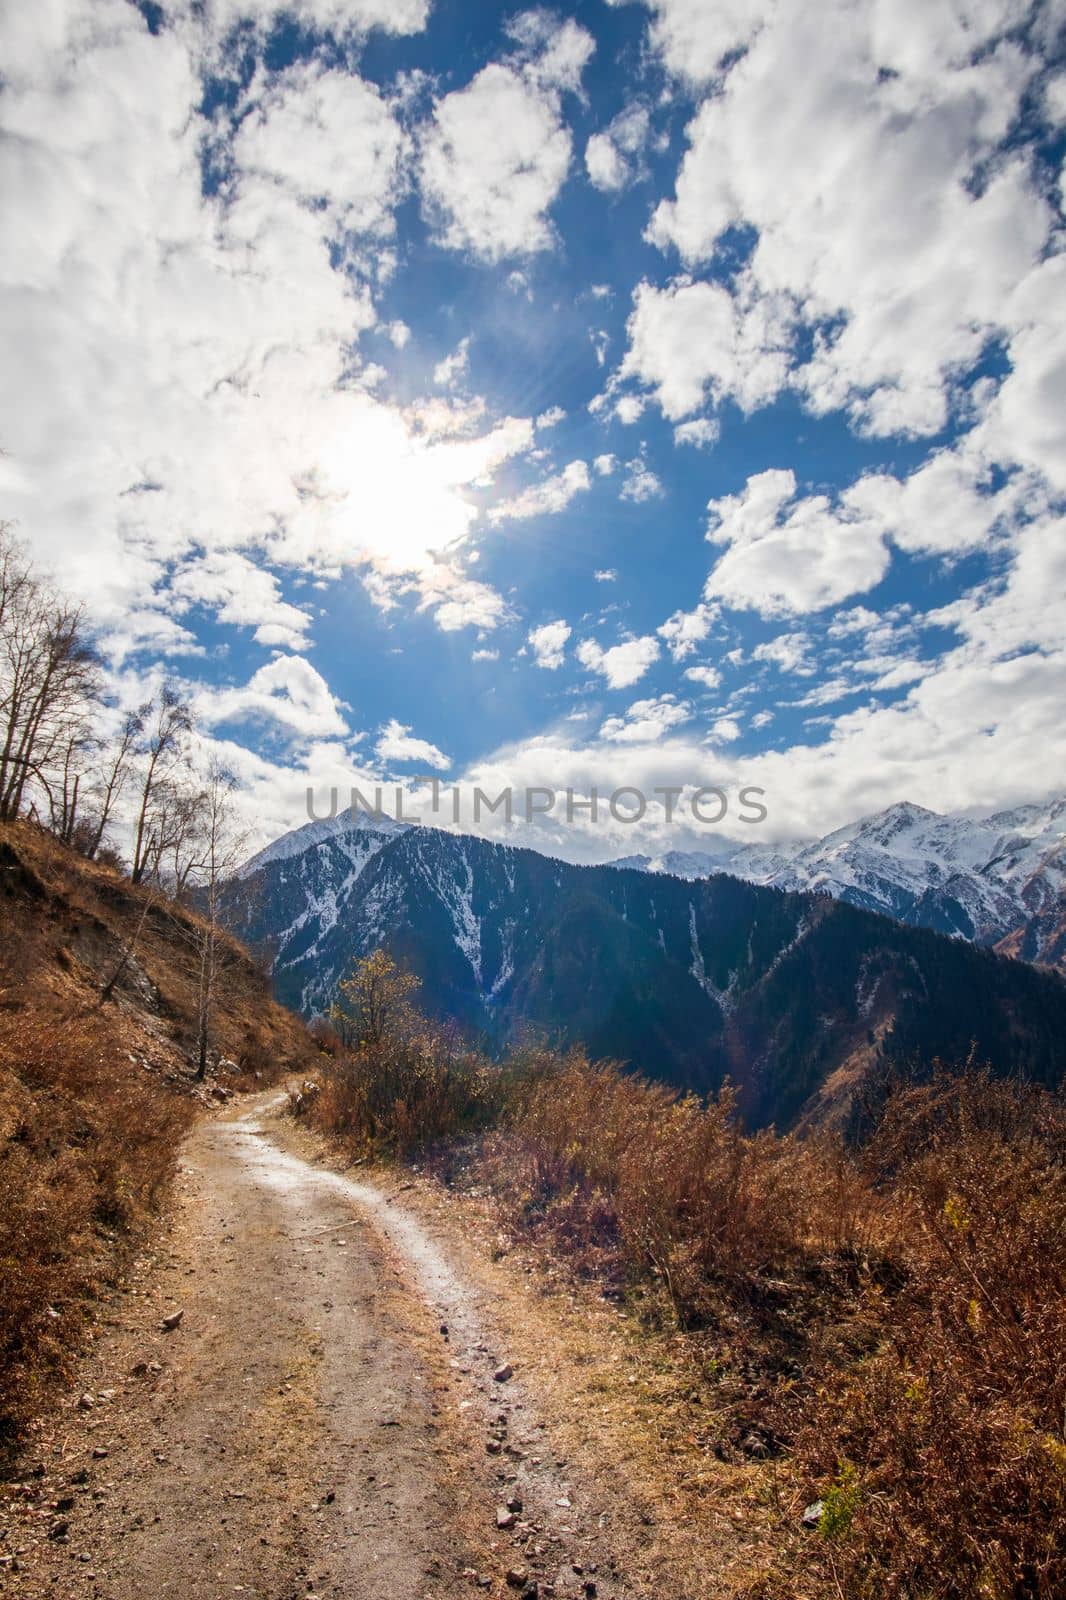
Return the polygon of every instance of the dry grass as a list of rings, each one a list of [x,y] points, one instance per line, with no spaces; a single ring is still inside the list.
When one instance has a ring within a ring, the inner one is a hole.
[[[200,1099],[264,1081],[309,1064],[318,1056],[301,1023],[269,1000],[266,981],[238,945],[228,946],[216,1044],[229,1063],[219,1084],[197,1092],[188,1053],[195,1039],[196,993],[195,949],[190,913],[133,886],[114,869],[86,861],[25,822],[0,829],[0,907],[4,936],[0,949],[0,1442],[15,1442],[66,1368],[99,1285],[114,1278],[167,1191],[180,1141]],[[100,992],[134,933],[138,942],[111,1000],[101,1005]]]
[[[0,1015],[0,1272],[0,1429],[7,1434],[38,1411],[48,1381],[63,1370],[67,1353],[80,1328],[88,1295],[113,1266],[116,1243],[131,1238],[170,1181],[179,1140],[192,1115],[191,1102],[163,1094],[117,1048],[109,1018],[97,1015],[62,1022],[9,1013]]]
[[[534,1052],[507,1063],[478,1107],[441,1118],[409,1145],[403,1123],[379,1148],[427,1150],[435,1171],[468,1193],[491,1195],[496,1224],[512,1242],[625,1302],[668,1376],[657,1393],[655,1431],[676,1436],[677,1494],[697,1520],[711,1481],[735,1497],[738,1469],[774,1533],[771,1557],[753,1561],[737,1595],[986,1600],[1049,1600],[1066,1591],[1066,1123],[1061,1100],[991,1079],[972,1068],[892,1095],[867,1146],[853,1151],[835,1138],[745,1134],[728,1093],[708,1104],[571,1053]],[[327,1077],[314,1116],[337,1130],[338,1083],[359,1084],[359,1053]],[[498,1110],[495,1127],[475,1138],[461,1136],[489,1102]],[[387,1103],[406,1108],[401,1058]],[[802,1530],[799,1512],[821,1499],[819,1527]],[[685,1408],[685,1387],[697,1395],[698,1421]]]

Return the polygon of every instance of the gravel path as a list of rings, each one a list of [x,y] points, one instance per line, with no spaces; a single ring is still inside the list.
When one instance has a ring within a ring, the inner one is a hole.
[[[623,1596],[626,1592],[582,1511],[582,1491],[556,1457],[511,1353],[493,1347],[490,1313],[403,1201],[401,1179],[381,1188],[333,1173],[289,1149],[286,1125],[272,1119],[278,1097],[265,1095],[195,1129],[186,1145],[169,1250],[120,1295],[70,1398],[31,1457],[28,1477],[6,1497],[0,1534],[0,1585],[27,1596],[97,1597],[101,1600],[213,1600],[238,1595],[261,1599],[446,1600],[458,1595]],[[166,1332],[163,1319],[180,1310],[180,1325]]]

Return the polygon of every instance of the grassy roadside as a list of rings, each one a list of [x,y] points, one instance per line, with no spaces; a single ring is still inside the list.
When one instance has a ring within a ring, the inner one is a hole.
[[[495,1072],[421,1023],[404,995],[378,1038],[334,1043],[335,1061],[298,1108],[348,1150],[416,1161],[446,1218],[458,1207],[486,1271],[507,1264],[493,1292],[531,1322],[541,1383],[560,1392],[560,1421],[586,1431],[645,1495],[650,1527],[659,1531],[658,1566],[685,1593],[686,1573],[713,1565],[715,1592],[752,1597],[1048,1597],[1066,1592],[1066,1346],[1066,1139],[1062,1102],[967,1070],[895,1092],[861,1151],[827,1140],[744,1135],[726,1098],[706,1106],[577,1055],[525,1057]]]

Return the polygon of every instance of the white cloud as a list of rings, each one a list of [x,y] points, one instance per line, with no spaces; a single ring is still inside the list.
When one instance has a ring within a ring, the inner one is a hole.
[[[635,163],[647,141],[649,130],[649,116],[646,108],[638,104],[627,108],[614,119],[605,130],[591,136],[586,146],[585,161],[589,179],[596,187],[606,191],[618,191],[631,181],[637,170]]]
[[[561,619],[534,628],[528,635],[528,642],[533,651],[535,666],[548,670],[556,670],[564,664],[566,644],[573,630]]]
[[[614,471],[617,465],[617,459],[613,454],[605,453],[595,457],[593,463],[594,471],[600,476],[608,476]]]
[[[499,660],[499,651],[495,649],[483,648],[478,648],[471,653],[471,662],[494,662]]]
[[[219,33],[241,20],[256,20],[263,24],[271,22],[284,11],[303,24],[344,34],[351,32],[361,34],[377,28],[392,34],[412,34],[424,30],[430,11],[430,0],[208,0],[207,15]]]
[[[428,741],[412,736],[410,727],[402,724],[397,719],[391,719],[380,731],[375,747],[376,754],[383,763],[420,763],[446,772],[452,765],[450,758],[436,746]]]
[[[316,738],[346,735],[349,731],[338,702],[317,670],[304,657],[280,656],[258,669],[245,686],[197,693],[194,698],[198,718],[207,727],[253,718],[270,720],[287,729],[295,740],[306,741]]]
[[[993,459],[1006,464],[1016,460],[1043,473],[1057,493],[1066,493],[1066,272],[1066,256],[1059,252],[1035,268],[1017,287],[1008,304],[1007,313],[1012,332],[1007,352],[1012,367],[990,408],[981,429],[983,446]]]
[[[743,493],[710,502],[711,519],[708,540],[728,547],[707,580],[706,595],[737,608],[755,610],[766,616],[792,615],[821,609],[874,586],[886,572],[889,558],[882,524],[857,504],[850,489],[841,496],[836,508],[824,494],[796,500],[796,480],[792,471],[770,470],[750,478]]]
[[[404,135],[376,86],[344,70],[326,70],[314,62],[293,66],[264,86],[250,114],[243,118],[232,148],[246,184],[250,177],[292,195],[298,202],[321,206],[331,225],[373,234],[392,232],[394,207],[402,191],[400,183]]]
[[[677,445],[688,445],[700,448],[708,448],[716,443],[720,435],[720,427],[715,419],[698,418],[676,425],[674,429],[674,440]]]
[[[618,574],[616,569],[598,569],[594,571],[593,576],[594,580],[599,583],[611,583],[617,581]]]
[[[745,292],[749,317],[767,300],[775,323],[782,303],[814,332],[813,354],[791,378],[817,412],[848,406],[861,426],[876,434],[936,432],[948,416],[954,373],[976,360],[988,338],[1001,328],[1010,291],[1040,258],[1051,218],[1022,158],[997,152],[1035,68],[1035,58],[1010,41],[991,48],[996,35],[1024,18],[1021,0],[991,0],[962,4],[836,0],[816,7],[788,0],[774,7],[733,9],[700,23],[695,9],[661,6],[659,31],[665,49],[689,24],[717,36],[702,61],[730,34],[747,49],[726,72],[720,91],[703,102],[689,130],[689,149],[678,176],[676,198],[659,204],[649,236],[663,248],[675,247],[689,266],[709,261],[724,230],[745,225],[758,233]],[[725,313],[702,309],[715,349],[730,349]],[[704,363],[709,375],[732,387],[718,372],[722,359],[712,353]],[[689,373],[688,392],[695,380],[682,348],[670,363]],[[765,384],[749,399],[761,404],[768,395]]]
[[[748,42],[757,29],[774,8],[773,0],[716,0],[712,6],[705,0],[646,0],[653,17],[651,36],[667,67],[678,76],[700,82],[712,80],[722,59]],[[618,4],[621,0],[607,0],[610,5]]]
[[[561,513],[577,494],[589,490],[590,478],[587,462],[576,460],[569,463],[561,472],[528,487],[516,496],[492,507],[488,513],[489,520],[494,524],[509,520],[521,520],[540,515]]]
[[[418,610],[430,610],[438,627],[445,632],[454,632],[466,627],[473,627],[488,632],[513,619],[513,611],[504,599],[489,585],[468,577],[446,562],[433,562],[399,584],[399,591],[415,590],[419,593]]]
[[[712,740],[724,743],[731,743],[739,739],[741,735],[741,729],[737,720],[732,717],[721,717],[714,722],[710,730],[710,736]]]
[[[401,184],[396,174],[401,137],[377,90],[356,77],[306,65],[253,83],[249,114],[230,146],[224,118],[209,125],[199,113],[205,35],[193,15],[152,37],[138,11],[121,0],[69,1],[61,11],[25,7],[4,62],[8,81],[0,106],[0,177],[13,212],[33,220],[10,239],[0,286],[0,326],[8,383],[0,400],[0,434],[13,468],[5,503],[44,561],[54,561],[120,646],[153,634],[145,619],[188,603],[169,584],[202,558],[232,557],[313,573],[355,566],[383,598],[407,586],[450,628],[463,612],[498,620],[508,608],[486,588],[462,591],[463,573],[446,570],[479,512],[465,492],[533,445],[531,422],[511,417],[477,436],[431,438],[417,423],[358,388],[358,335],[378,323],[371,290]],[[263,627],[262,641],[294,645],[303,625],[295,609],[282,610],[269,577],[253,598],[224,601],[226,621]],[[234,164],[217,193],[202,191],[203,146]],[[170,628],[175,648],[189,644]]]
[[[585,667],[603,676],[611,689],[630,687],[640,679],[660,657],[660,647],[653,635],[629,639],[604,651],[594,640],[582,640],[577,648],[578,659]]]
[[[549,429],[555,427],[565,419],[566,413],[562,407],[556,405],[549,408],[537,417],[535,423],[538,430]]]
[[[626,475],[620,491],[621,498],[640,504],[662,496],[665,491],[662,483],[657,475],[647,464],[643,456],[638,456],[626,464]]]
[[[718,607],[701,603],[690,612],[676,611],[657,631],[665,641],[673,659],[679,662],[694,653],[698,645],[705,640],[718,613]]]
[[[614,413],[623,425],[631,425],[638,421],[647,406],[643,397],[639,395],[629,394],[620,397],[614,406]]]
[[[716,402],[729,395],[745,410],[751,410],[775,398],[788,376],[791,336],[791,316],[788,304],[781,296],[758,295],[746,274],[733,295],[721,285],[680,279],[661,290],[644,280],[637,288],[628,324],[629,346],[618,376],[624,381],[631,378],[652,387],[666,417],[675,421],[701,408],[709,396]]]
[[[465,336],[459,343],[453,352],[439,361],[434,367],[433,380],[438,387],[454,388],[467,376],[469,369],[469,358],[470,336]]]
[[[715,667],[701,663],[685,669],[684,676],[687,680],[697,683],[706,690],[716,690],[721,684],[721,674]]]
[[[1046,113],[1050,122],[1057,127],[1066,123],[1066,72],[1061,72],[1045,84],[1044,99]]]
[[[395,320],[388,324],[385,331],[394,347],[401,350],[405,348],[411,337],[411,328],[401,320]]]
[[[665,694],[659,697],[633,702],[623,715],[609,718],[601,726],[600,737],[608,742],[626,744],[642,744],[656,741],[671,729],[691,720],[691,706],[670,694]]]
[[[803,676],[811,676],[817,669],[809,654],[811,640],[805,633],[796,631],[781,634],[757,646],[752,652],[752,660],[771,663],[785,673],[791,673]]]
[[[582,72],[595,51],[595,42],[591,34],[571,19],[561,19],[550,9],[538,7],[512,17],[506,26],[507,35],[519,46],[519,59],[527,76],[534,81],[574,93],[580,92]]]
[[[263,567],[259,567],[236,551],[214,551],[188,560],[175,571],[170,582],[170,591],[179,615],[188,605],[202,605],[214,611],[218,622],[256,628],[255,638],[262,644],[300,649],[312,620],[305,611],[282,600],[277,578]]]
[[[568,174],[572,139],[562,120],[559,91],[578,89],[581,71],[593,48],[592,38],[572,21],[559,26],[546,13],[532,12],[514,20],[508,29],[523,49],[513,64],[494,62],[482,69],[467,87],[449,94],[436,103],[432,122],[423,135],[420,170],[423,200],[436,224],[440,243],[493,261],[544,250],[553,242],[548,212]]]

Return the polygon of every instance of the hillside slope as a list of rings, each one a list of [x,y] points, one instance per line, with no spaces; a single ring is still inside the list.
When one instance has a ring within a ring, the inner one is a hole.
[[[61,1366],[88,1313],[96,1287],[119,1273],[129,1245],[166,1191],[178,1145],[196,1107],[301,1065],[313,1055],[301,1023],[271,999],[266,980],[238,944],[229,942],[222,967],[213,1041],[219,1059],[206,1084],[195,1084],[192,1058],[196,1027],[195,918],[102,865],[87,862],[25,822],[0,829],[0,1229],[0,1437],[36,1411],[43,1386]],[[111,998],[101,1004],[101,991],[132,943]]]
[[[672,1084],[705,1092],[729,1077],[740,1087],[744,1115],[753,1126],[846,1115],[856,1087],[887,1063],[965,1059],[972,1048],[997,1069],[1051,1084],[1062,1079],[1066,986],[1057,977],[818,894],[783,892],[722,875],[698,881],[606,867],[577,867],[522,850],[426,828],[381,832],[360,820],[328,831],[301,830],[230,889],[227,912],[239,934],[271,955],[277,996],[308,1014],[328,1009],[335,987],[356,958],[383,944],[418,973],[427,1009],[502,1048],[533,1032],[626,1061]]]

